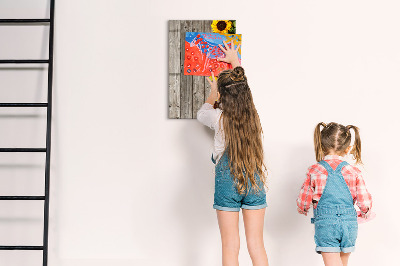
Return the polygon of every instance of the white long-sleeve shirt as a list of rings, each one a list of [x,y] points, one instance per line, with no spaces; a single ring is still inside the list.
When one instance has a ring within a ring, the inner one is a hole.
[[[214,138],[214,145],[213,158],[218,162],[223,153],[225,149],[225,140],[223,128],[222,119],[220,121],[222,110],[218,108],[214,109],[212,105],[208,103],[204,103],[197,113],[197,120],[215,131]]]

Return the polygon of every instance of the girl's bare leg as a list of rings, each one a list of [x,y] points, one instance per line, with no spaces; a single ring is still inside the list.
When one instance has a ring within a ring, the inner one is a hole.
[[[254,266],[268,266],[268,260],[264,245],[263,235],[265,208],[257,210],[251,210],[243,209],[243,215],[247,245],[247,246],[252,262]]]
[[[240,245],[239,230],[239,212],[223,211],[217,210],[217,215],[220,232],[221,236],[222,246],[222,266],[238,266],[239,264],[238,258]]]
[[[325,264],[325,266],[343,266],[343,264],[341,258],[340,253],[334,253],[326,252],[322,252],[322,256]]]
[[[340,255],[342,262],[343,266],[347,266],[348,264],[349,257],[351,253],[345,253],[341,252]]]

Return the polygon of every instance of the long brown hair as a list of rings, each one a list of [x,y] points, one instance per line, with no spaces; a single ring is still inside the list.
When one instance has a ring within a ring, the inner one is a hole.
[[[226,70],[220,73],[218,77],[218,90],[220,94],[220,107],[223,111],[221,117],[223,121],[223,126],[225,138],[226,148],[225,152],[227,152],[230,159],[230,169],[237,187],[239,194],[245,194],[248,189],[248,177],[255,191],[261,190],[266,184],[266,167],[263,160],[262,129],[259,117],[253,101],[252,95],[245,76],[243,68],[239,66],[231,70]],[[256,179],[256,174],[259,175],[262,187]]]
[[[351,134],[350,130],[353,129],[355,133],[355,138],[354,145],[350,153],[352,154],[357,163],[362,163],[361,156],[361,141],[358,127],[351,125],[346,126],[336,123],[332,122],[328,124],[321,122],[315,127],[314,133],[314,144],[316,159],[317,161],[321,161],[325,155],[331,151],[338,152],[336,153],[344,152],[351,142]],[[321,125],[323,128],[321,131]]]

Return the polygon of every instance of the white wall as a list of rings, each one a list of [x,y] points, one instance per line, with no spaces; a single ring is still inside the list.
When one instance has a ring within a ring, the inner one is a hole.
[[[358,125],[361,129],[366,183],[373,196],[377,217],[373,222],[360,225],[357,250],[351,257],[351,265],[393,265],[400,247],[399,238],[397,196],[400,183],[398,165],[399,104],[400,40],[398,33],[400,3],[396,1],[235,1],[179,1],[143,1],[57,0],[56,7],[54,107],[51,196],[50,265],[64,266],[143,265],[187,266],[220,265],[220,241],[215,212],[212,208],[213,196],[213,180],[211,159],[213,133],[195,120],[167,120],[167,20],[172,19],[237,19],[237,33],[243,34],[243,62],[265,133],[266,162],[270,169],[268,203],[265,226],[265,241],[271,265],[322,265],[322,258],[314,253],[313,230],[309,218],[297,214],[295,201],[308,166],[314,162],[312,135],[314,127],[319,121]],[[12,143],[39,146],[43,143],[42,128],[31,122],[25,130],[22,120],[0,117],[2,146],[8,146]],[[30,83],[34,85],[32,99],[40,101],[46,84],[41,75],[27,74],[32,80],[29,84],[17,79],[18,71],[1,72],[1,98],[13,101],[27,95]],[[29,0],[5,1],[0,10],[3,17],[45,17],[46,5],[31,5]],[[45,56],[47,52],[27,39],[0,51],[1,56],[10,58],[23,55],[23,51],[31,50],[31,57]],[[23,185],[27,195],[35,182],[7,180],[0,187]],[[242,246],[240,261],[242,265],[252,265],[246,250],[243,228],[241,227]],[[37,254],[24,257],[13,255],[19,265],[36,265],[33,259]],[[33,242],[41,239],[30,230],[17,236],[19,241],[25,236]],[[24,177],[29,171],[16,167],[2,170],[4,175],[17,171]],[[16,84],[16,80],[26,87],[24,92],[5,91]],[[2,43],[9,42],[15,33],[8,31],[1,34]],[[18,217],[31,213],[19,206],[4,210],[18,210]],[[35,32],[31,27],[30,38],[38,34],[44,42],[47,31]],[[37,218],[22,224],[41,228]],[[4,241],[16,241],[13,234],[2,234]],[[44,121],[43,114],[32,118]],[[26,164],[38,162],[28,158]],[[6,218],[10,211],[0,215]]]

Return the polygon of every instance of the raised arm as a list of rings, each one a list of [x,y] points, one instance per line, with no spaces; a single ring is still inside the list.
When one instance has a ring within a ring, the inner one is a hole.
[[[206,101],[206,103],[213,105],[216,100],[218,100],[219,96],[217,82],[214,76],[214,74],[212,71],[212,75],[211,79],[209,78],[207,78],[207,80],[211,87],[211,91]]]
[[[230,47],[225,41],[223,41],[224,45],[225,46],[219,45],[220,49],[225,53],[225,57],[221,57],[217,58],[218,61],[222,61],[231,64],[233,68],[234,68],[241,65],[240,64],[238,56],[238,51],[240,47],[240,43],[235,49],[234,44],[232,39]],[[216,100],[218,100],[219,96],[218,91],[217,82],[214,76],[214,74],[212,71],[212,75],[211,79],[207,79],[211,87],[211,91],[206,101],[206,103],[213,105]]]
[[[210,93],[204,104],[198,112],[197,115],[197,119],[202,123],[210,128],[215,129],[215,124],[220,119],[221,111],[213,108],[214,103],[219,99],[218,87],[216,78],[212,72],[212,78],[206,78],[211,87]],[[235,50],[233,41],[231,41],[231,47],[224,41],[224,47],[222,45],[218,45],[225,54],[225,58],[218,58],[219,61],[221,61],[232,64],[233,69],[234,68],[241,65],[238,58],[238,51],[241,45],[238,45]]]

